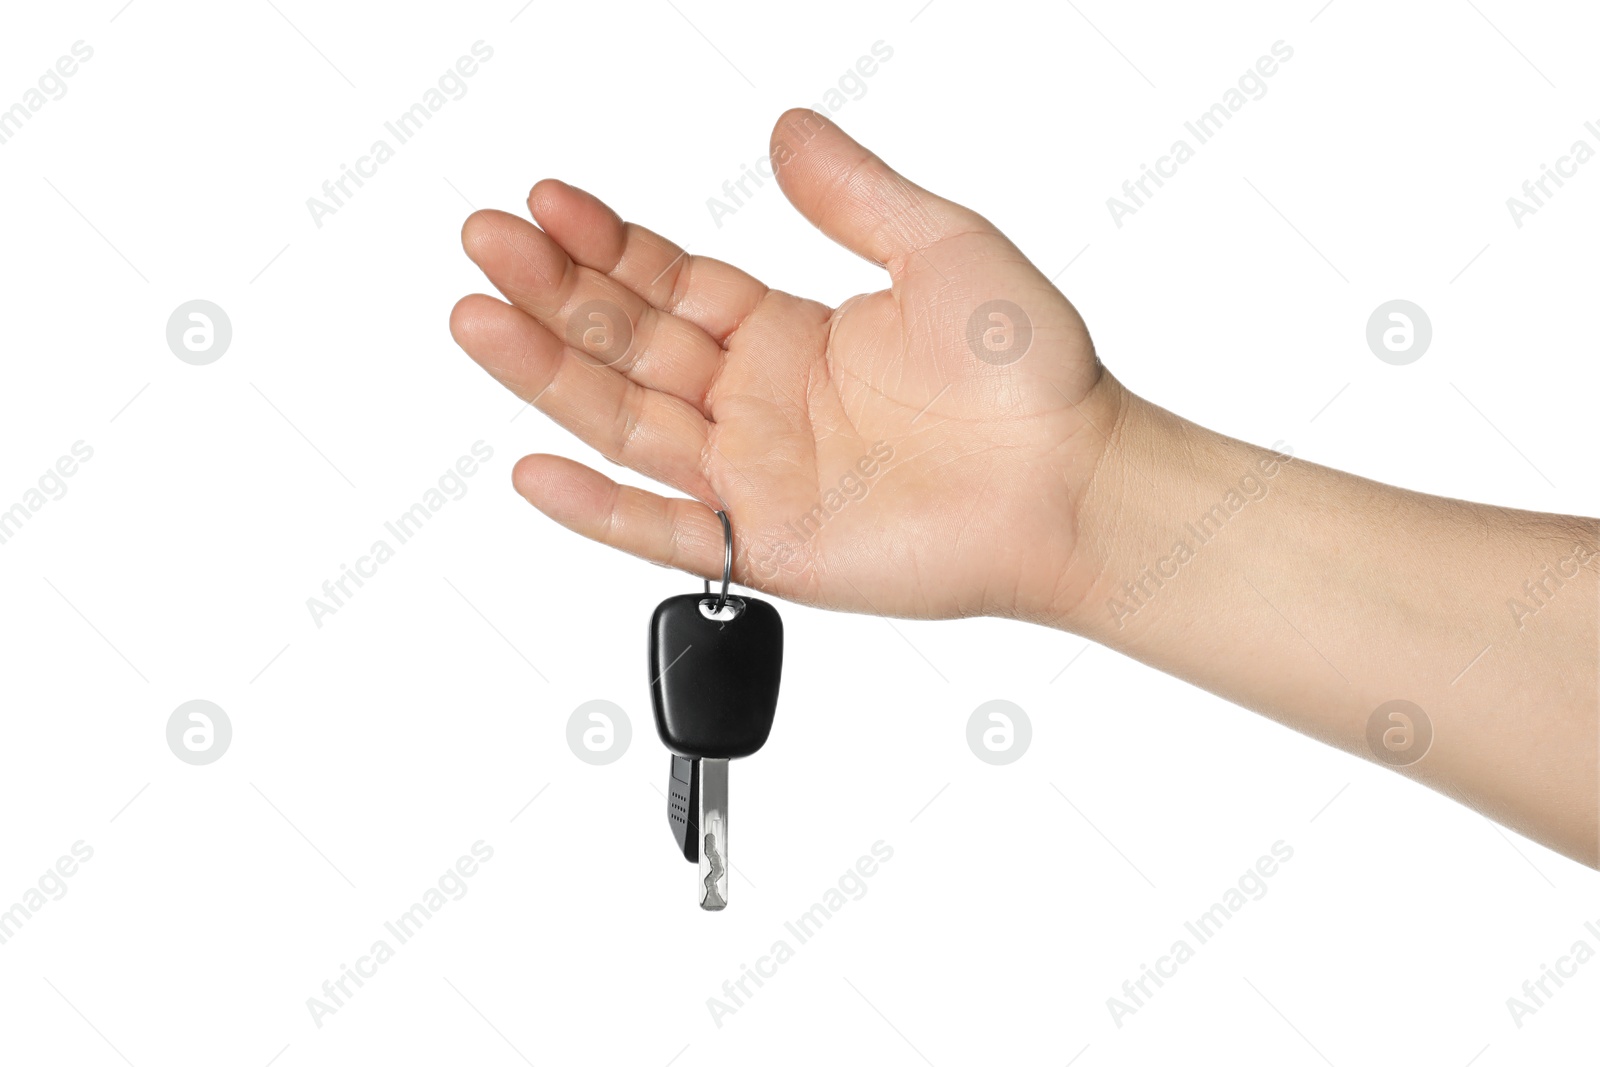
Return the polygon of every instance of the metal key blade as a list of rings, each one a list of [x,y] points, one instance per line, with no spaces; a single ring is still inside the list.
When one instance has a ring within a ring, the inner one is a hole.
[[[728,761],[724,759],[700,759],[697,764],[700,777],[698,795],[698,830],[701,844],[698,863],[700,907],[705,910],[721,910],[727,906],[729,866],[728,851]]]

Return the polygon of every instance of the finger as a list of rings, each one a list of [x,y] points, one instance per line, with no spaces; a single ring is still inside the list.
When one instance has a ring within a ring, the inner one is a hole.
[[[530,455],[519,461],[513,471],[513,485],[530,503],[559,524],[583,536],[644,559],[710,579],[721,578],[723,558],[722,528],[712,509],[697,501],[666,498],[644,490],[622,485],[588,467],[560,456]]]
[[[704,410],[704,400],[724,356],[718,343],[692,323],[655,308],[619,282],[573,262],[552,238],[525,220],[503,212],[486,210],[472,214],[463,227],[463,247],[502,294],[558,337],[646,387],[681,398]]]
[[[807,109],[792,109],[779,118],[771,137],[771,157],[781,187],[794,206],[811,222],[836,241],[865,258],[899,273],[905,259],[952,237],[975,232],[998,236],[998,231],[977,213],[937,196],[907,180],[824,117]]]
[[[487,296],[471,295],[459,302],[451,314],[451,332],[459,345],[498,380],[610,460],[704,500],[718,500],[701,471],[701,459],[710,428],[699,412],[682,400],[638,385],[611,369],[588,362],[524,312]]]
[[[717,259],[687,254],[681,247],[647,229],[624,221],[597,197],[557,180],[549,179],[536,183],[528,198],[529,208],[541,228],[561,246],[574,261],[616,280],[654,307],[695,324],[721,345],[768,292],[766,286],[745,272]]]

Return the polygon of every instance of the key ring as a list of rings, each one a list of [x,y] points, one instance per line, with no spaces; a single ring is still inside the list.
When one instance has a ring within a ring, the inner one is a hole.
[[[731,575],[731,569],[733,550],[733,540],[730,522],[725,511],[720,510],[715,513],[721,523],[724,543],[724,559],[721,591],[714,610],[714,614],[719,614],[728,603],[728,592]],[[704,593],[710,596],[710,582],[707,578],[704,582]]]

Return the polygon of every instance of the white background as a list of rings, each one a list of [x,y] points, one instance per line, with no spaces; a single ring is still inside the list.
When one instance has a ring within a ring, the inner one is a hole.
[[[890,622],[785,606],[788,673],[770,745],[732,770],[735,876],[727,912],[701,914],[663,818],[667,758],[650,724],[643,629],[656,601],[699,584],[581,541],[543,519],[509,488],[511,463],[532,450],[595,457],[483,375],[450,341],[446,316],[459,295],[485,288],[457,241],[469,204],[519,211],[534,180],[560,175],[688,247],[739,263],[771,284],[835,303],[883,278],[806,226],[771,184],[718,227],[705,201],[760,156],[783,107],[815,103],[879,40],[894,51],[836,121],[916,180],[988,214],[1079,304],[1112,370],[1135,391],[1219,431],[1403,486],[1532,509],[1592,513],[1598,160],[1518,229],[1504,202],[1600,118],[1596,12],[1587,5],[1347,0],[1233,4],[748,2],[333,4],[100,0],[7,6],[0,45],[0,108],[12,105],[79,39],[94,55],[0,152],[4,216],[0,508],[12,506],[79,439],[95,454],[0,552],[5,697],[0,762],[0,909],[16,903],[76,840],[95,854],[0,952],[0,1062],[98,1065],[417,1063],[968,1063],[1592,1064],[1600,1028],[1600,960],[1589,964],[1519,1029],[1505,1001],[1600,921],[1596,875],[1430,792],[1069,635],[998,621]],[[1104,203],[1280,39],[1295,56],[1147,207],[1116,228]],[[1106,1005],[1279,839],[1294,855],[1215,940],[1119,1029]],[[305,204],[480,39],[495,52],[454,100],[319,229]],[[320,629],[305,604],[480,439],[494,459]],[[495,857],[320,1029],[305,1004],[481,838]],[[894,858],[721,1027],[706,1006],[880,839]],[[1380,363],[1363,339],[1370,311],[1393,297],[1417,301],[1433,319],[1433,348],[1410,367]],[[989,699],[1012,699],[1032,718],[1033,746],[1009,767],[980,763],[964,740],[968,715]],[[167,316],[195,297],[221,304],[234,326],[231,348],[209,367],[180,363],[165,344]],[[218,763],[186,766],[166,748],[168,715],[196,697],[225,708],[235,737]],[[580,763],[564,740],[574,707],[611,699],[632,718],[632,746],[609,766]]]

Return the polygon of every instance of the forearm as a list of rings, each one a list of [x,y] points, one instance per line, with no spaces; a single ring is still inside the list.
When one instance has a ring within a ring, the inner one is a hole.
[[[1593,865],[1600,859],[1597,683],[1600,545],[1595,522],[1466,503],[1405,491],[1295,459],[1212,433],[1124,393],[1105,459],[1079,512],[1079,544],[1105,547],[1102,556],[1079,563],[1098,577],[1059,624],[1336,746],[1389,764],[1560,850]],[[1394,699],[1417,704],[1433,734],[1423,756],[1424,722],[1407,747],[1404,719],[1387,719],[1369,736],[1374,711]],[[1392,749],[1380,740],[1392,725]]]

